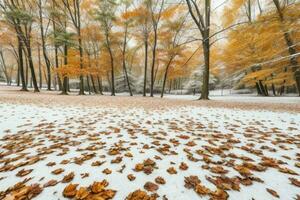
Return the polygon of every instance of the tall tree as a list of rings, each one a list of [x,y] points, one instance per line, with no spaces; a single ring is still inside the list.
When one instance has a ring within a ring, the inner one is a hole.
[[[44,29],[43,18],[43,9],[42,0],[38,0],[39,16],[39,20],[41,36],[41,40],[43,55],[47,71],[47,90],[51,90],[51,64],[47,54],[46,43],[45,33]]]
[[[196,0],[186,0],[188,7],[189,12],[192,18],[201,34],[202,38],[203,53],[204,59],[203,81],[200,99],[207,100],[209,99],[209,89],[210,57],[210,28],[211,22],[210,24],[211,14],[211,0],[204,0],[202,4],[201,5],[204,6],[204,11],[201,11],[200,5],[199,5]]]
[[[102,0],[98,1],[98,9],[96,12],[96,19],[100,21],[100,22],[105,39],[105,47],[106,47],[110,57],[111,72],[110,70],[111,76],[111,95],[115,97],[115,62],[112,47],[113,44],[112,39],[112,33],[113,23],[116,19],[115,15],[116,9],[117,4],[115,0]],[[106,9],[109,8],[111,9]]]
[[[24,47],[23,49],[27,58],[28,63],[31,73],[32,82],[34,87],[34,92],[39,92],[39,89],[37,83],[34,67],[32,56],[32,50],[31,46],[32,38],[32,27],[34,15],[34,10],[35,10],[34,6],[31,1],[25,2],[18,0],[4,0],[0,2],[0,5],[3,13],[7,19],[8,23],[12,24],[20,40],[23,45],[20,47]]]
[[[81,0],[62,0],[65,7],[68,12],[70,18],[76,30],[78,43],[78,47],[80,56],[80,69],[83,69],[84,65],[83,64],[83,51],[81,33],[81,9],[80,4],[81,6]],[[84,95],[84,79],[82,74],[80,74],[79,81],[79,95]]]
[[[277,13],[279,17],[281,24],[282,22],[282,27],[285,41],[288,47],[288,51],[291,57],[290,59],[290,63],[292,67],[292,70],[295,74],[296,86],[297,86],[299,97],[300,95],[300,69],[299,64],[295,56],[294,56],[297,52],[292,39],[290,32],[284,27],[285,25],[284,11],[284,7],[281,6],[279,0],[273,0],[273,2],[276,7]]]
[[[155,74],[155,69],[154,71],[156,60],[157,45],[158,37],[158,33],[159,23],[160,23],[165,1],[163,0],[153,2],[153,0],[149,0],[150,7],[151,13],[151,17],[153,32],[154,36],[153,40],[152,55],[151,74],[150,94],[151,97],[153,97],[154,90]]]

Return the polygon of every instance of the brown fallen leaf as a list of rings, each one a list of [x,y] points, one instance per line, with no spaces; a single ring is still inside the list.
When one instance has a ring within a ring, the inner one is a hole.
[[[213,166],[215,167],[211,167],[210,170],[211,172],[219,174],[224,174],[228,173],[228,170],[226,170],[221,166]]]
[[[129,174],[127,177],[130,181],[134,181],[136,178],[133,174]]]
[[[52,171],[51,173],[56,175],[60,174],[65,171],[64,169],[60,168],[57,169]]]
[[[63,191],[63,196],[68,198],[72,198],[75,197],[76,193],[77,193],[77,189],[76,189],[78,185],[79,184],[70,184],[66,186]]]
[[[189,168],[187,164],[183,162],[182,161],[179,167],[180,169],[184,171],[188,169]]]
[[[281,198],[280,197],[277,192],[271,189],[267,188],[266,189],[267,193],[268,192],[273,196],[277,198]]]
[[[96,194],[101,192],[107,187],[109,183],[105,180],[104,180],[100,182],[94,182],[91,187],[91,189],[92,193]]]
[[[300,181],[295,178],[289,178],[289,179],[293,185],[296,185],[294,186],[300,187]]]
[[[125,200],[156,200],[156,198],[154,197],[149,196],[145,191],[139,190],[137,190],[133,192],[128,195]]]
[[[286,168],[279,168],[279,170],[280,172],[289,174],[293,175],[297,175],[299,174],[294,171],[290,169]]]
[[[83,200],[84,199],[90,194],[86,187],[80,187],[78,191],[76,193],[75,198],[79,200]]]
[[[234,168],[237,172],[238,171],[241,175],[246,176],[251,176],[252,175],[251,171],[247,168],[241,165],[235,165]]]
[[[55,180],[51,180],[49,181],[42,186],[45,187],[43,188],[48,187],[54,186],[58,184],[58,181]]]
[[[82,179],[87,178],[85,177],[89,177],[89,173],[83,173],[81,174],[80,174]]]
[[[74,178],[75,175],[74,172],[69,173],[68,175],[64,176],[64,177],[61,182],[63,183],[67,183],[71,182]]]
[[[177,172],[175,168],[173,167],[171,167],[167,169],[167,172],[170,174],[177,174]]]
[[[166,182],[164,178],[159,176],[160,177],[155,178],[155,182],[158,184],[162,184],[162,185],[166,183]]]
[[[23,169],[19,171],[16,175],[16,176],[21,177],[23,177],[29,174],[33,171],[33,169],[29,169],[27,170]]]
[[[136,169],[134,170],[138,172],[143,171],[144,167],[144,165],[139,163],[137,164],[136,164],[134,169]]]
[[[150,192],[152,192],[158,190],[158,188],[159,188],[157,184],[150,182],[146,182],[145,186],[144,184],[144,189],[145,189]]]
[[[200,184],[197,184],[195,188],[195,192],[200,195],[209,195],[211,192],[212,191],[208,188],[207,188],[204,186]]]
[[[192,188],[194,189],[197,185],[201,183],[200,179],[196,176],[188,176],[190,177],[185,177],[185,181],[184,179],[185,184],[184,186],[188,189],[192,189]]]
[[[227,200],[229,196],[227,192],[223,190],[219,189],[218,189],[215,191],[210,193],[211,197],[211,200]]]
[[[106,174],[107,175],[112,173],[113,172],[109,169],[107,168],[103,170],[102,173]]]

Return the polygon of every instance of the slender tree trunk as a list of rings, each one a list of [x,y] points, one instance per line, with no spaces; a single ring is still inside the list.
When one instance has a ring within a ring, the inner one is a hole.
[[[39,73],[39,86],[41,90],[42,88],[42,73],[41,58],[40,51],[40,47],[38,44],[38,59]]]
[[[99,91],[100,94],[103,95],[102,80],[102,78],[98,76],[97,75],[97,79]]]
[[[57,70],[59,68],[58,53],[58,48],[59,48],[56,41],[56,24],[55,20],[57,19],[52,19],[53,25],[54,39],[55,41],[54,42],[55,58],[55,64]],[[56,75],[58,82],[59,90],[62,91],[62,82],[60,77],[57,72]],[[54,9],[56,6],[55,2],[56,1],[52,0],[52,5]]]
[[[107,80],[109,87],[109,88],[112,92],[112,86],[109,73],[108,70],[106,76],[107,76]]]
[[[109,50],[110,54],[111,64],[111,96],[115,96],[115,82],[114,78],[115,80],[114,73],[114,61],[113,56],[111,50]]]
[[[22,91],[28,91],[26,82],[25,78],[24,69],[23,54],[23,45],[22,41],[20,37],[16,37],[18,38],[18,46],[19,62],[20,74],[22,86]]]
[[[27,57],[23,58],[25,59],[26,71],[26,86],[28,86],[28,82],[29,76],[28,71],[29,73],[29,66],[27,56],[25,55]]]
[[[28,62],[31,73],[32,83],[33,81],[34,92],[39,92],[39,90],[36,78],[35,73],[33,62],[32,57],[31,47],[29,42],[28,40],[28,44],[26,46],[28,57]]]
[[[163,84],[161,92],[161,98],[163,98],[165,89],[166,81],[167,81],[167,77],[169,69],[170,66],[173,59],[173,57],[171,57],[166,67],[166,69],[164,75]]]
[[[269,96],[268,86],[267,87],[266,83],[264,87],[265,89],[266,96]]]
[[[151,74],[151,78],[150,93],[150,97],[153,97],[154,95],[154,86],[155,78],[154,80],[155,72],[154,72],[156,57],[157,41],[158,36],[157,38],[157,28],[155,25],[154,32],[154,42],[152,52],[152,59]]]
[[[170,94],[172,89],[172,84],[174,84],[174,80],[173,82],[172,78],[169,82],[169,89],[168,93]]]
[[[7,70],[6,64],[4,59],[3,52],[4,51],[0,50],[0,54],[1,58],[3,71],[6,79],[7,85],[9,85],[9,80],[10,80]]]
[[[68,81],[68,77],[64,74],[63,76],[63,80],[62,93],[60,94],[64,95],[68,95],[69,87]],[[68,63],[68,47],[66,43],[64,45],[64,65],[67,65]]]
[[[94,93],[97,94],[99,93],[95,85],[95,83],[93,75],[90,75],[90,78],[91,80]]]
[[[91,94],[90,80],[88,74],[86,77],[88,90],[89,94]]]
[[[263,96],[268,96],[267,93],[266,89],[262,82],[262,80],[259,80],[258,84],[259,82],[259,86]]]
[[[19,88],[20,84],[20,66],[18,62],[17,73],[17,78],[16,76],[17,81],[17,85]]]
[[[40,27],[41,37],[42,45],[44,60],[46,65],[47,71],[47,80],[48,78],[47,86],[47,90],[51,90],[51,66],[50,61],[48,57],[46,48],[45,39],[43,23],[42,8],[42,4],[41,0],[39,0],[39,17]]]
[[[145,42],[145,59],[144,74],[144,81],[143,92],[143,96],[146,96],[147,78],[147,74],[148,58],[148,37],[146,37]]]
[[[115,80],[114,73],[114,60],[112,51],[110,46],[110,42],[107,34],[106,36],[107,44],[110,57],[111,65],[111,96],[115,96],[115,82],[114,78]]]
[[[77,21],[77,31],[78,41],[80,57],[80,69],[83,69],[83,50],[82,46],[81,29],[81,20],[79,0],[76,0],[76,9],[74,9],[78,12],[76,12],[77,16],[76,15]],[[84,79],[82,74],[80,75],[79,90],[79,95],[84,95]]]
[[[256,82],[256,87],[258,95],[263,95],[262,90],[261,92],[260,86],[258,82]]]
[[[131,96],[133,96],[133,93],[132,92],[129,78],[126,65],[126,52],[127,40],[128,28],[126,24],[124,39],[123,48],[122,55],[122,59],[123,69],[125,73],[126,80],[130,95]]]
[[[274,83],[272,83],[272,91],[274,96],[276,96],[276,91]]]

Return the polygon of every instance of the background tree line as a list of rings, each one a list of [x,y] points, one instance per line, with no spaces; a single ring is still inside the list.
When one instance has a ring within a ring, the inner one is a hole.
[[[257,91],[258,95],[282,95],[288,92],[296,92],[300,94],[299,48],[300,35],[299,31],[300,3],[295,0],[234,0],[215,2],[208,0],[201,1],[193,0],[77,0],[0,0],[1,19],[0,38],[0,58],[1,74],[8,85],[14,83],[26,91],[31,87],[36,93],[43,87],[49,90],[60,90],[62,94],[67,94],[73,89],[78,89],[80,95],[89,94],[101,94],[108,90],[113,96],[118,92],[128,92],[130,96],[140,93],[144,96],[153,96],[159,93],[161,97],[172,90],[178,91],[201,92],[201,99],[209,99],[209,90],[218,87],[250,88]]]

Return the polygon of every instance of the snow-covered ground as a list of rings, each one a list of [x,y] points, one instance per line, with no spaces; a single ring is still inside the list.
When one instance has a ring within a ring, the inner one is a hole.
[[[228,193],[230,200],[253,199],[257,200],[276,199],[274,191],[278,194],[280,199],[288,200],[299,199],[300,191],[299,187],[300,161],[300,114],[295,113],[221,108],[211,108],[188,105],[161,109],[145,109],[141,107],[134,107],[134,99],[131,107],[113,107],[109,106],[87,107],[73,104],[67,105],[30,105],[22,103],[18,104],[3,101],[0,106],[0,191],[7,191],[0,194],[0,199],[5,196],[9,199],[12,192],[6,189],[27,178],[31,178],[25,185],[39,184],[43,190],[36,198],[41,199],[63,199],[63,190],[70,183],[62,183],[62,178],[74,171],[74,178],[64,182],[77,183],[81,187],[87,187],[95,181],[101,181],[105,179],[109,182],[108,188],[117,191],[113,199],[121,200],[137,189],[146,190],[154,190],[159,195],[159,199],[180,200],[209,199],[225,199],[224,190]],[[196,184],[210,189],[203,194],[192,185],[186,177],[197,176],[201,182]],[[59,183],[51,187],[42,187],[51,180],[55,180]],[[166,183],[162,184],[155,183],[156,177],[162,177]],[[56,175],[50,172],[60,168],[64,171]],[[149,188],[144,186],[148,181],[157,185]],[[132,181],[127,178],[129,174],[137,178]],[[186,189],[185,185],[190,185],[191,189]],[[217,192],[217,186],[222,189]],[[24,169],[33,171],[20,171]]]

